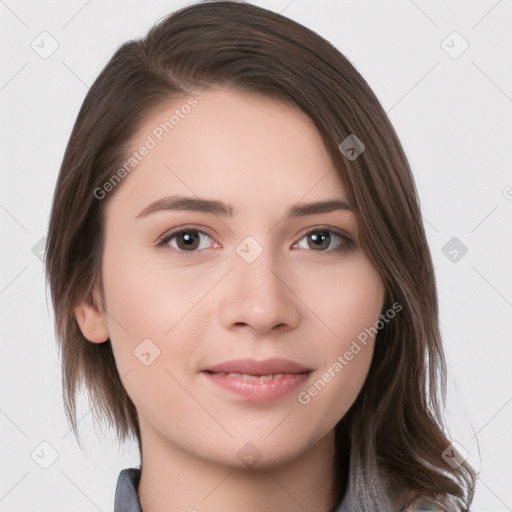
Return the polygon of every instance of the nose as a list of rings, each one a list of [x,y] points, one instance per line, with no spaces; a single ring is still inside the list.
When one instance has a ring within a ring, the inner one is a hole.
[[[294,283],[290,281],[291,277],[290,272],[284,272],[269,252],[264,250],[256,260],[249,263],[236,254],[234,258],[234,267],[223,281],[223,288],[220,292],[222,297],[219,309],[220,321],[224,328],[231,330],[247,329],[259,334],[267,334],[273,331],[286,331],[295,329],[300,321],[299,299],[294,292]]]

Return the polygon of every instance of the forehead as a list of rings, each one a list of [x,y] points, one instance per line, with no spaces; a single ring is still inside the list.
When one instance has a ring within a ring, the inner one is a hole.
[[[285,207],[300,200],[312,200],[336,197],[346,199],[341,181],[314,122],[304,113],[291,105],[273,98],[221,89],[217,89],[177,100],[158,109],[146,118],[131,141],[130,154],[139,153],[117,193],[112,199],[113,207],[119,202],[127,202],[136,208],[165,195],[180,194],[214,197],[230,202],[240,210],[244,208],[270,208]]]

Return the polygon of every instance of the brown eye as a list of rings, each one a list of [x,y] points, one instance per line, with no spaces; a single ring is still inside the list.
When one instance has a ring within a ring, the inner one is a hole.
[[[319,250],[328,248],[331,242],[331,237],[328,231],[318,231],[312,233],[308,235],[308,246],[312,249]]]
[[[204,246],[204,241],[210,240],[214,242],[210,235],[198,229],[190,228],[182,228],[173,230],[162,236],[157,245],[160,246],[168,246],[178,252],[194,254],[192,253],[198,253],[203,249],[207,249],[212,248],[214,244]]]
[[[192,250],[196,249],[199,245],[200,241],[200,237],[197,230],[188,230],[186,231],[182,231],[175,235],[177,244],[179,249],[184,250]]]
[[[338,252],[347,249],[351,246],[352,240],[347,236],[342,233],[329,228],[317,228],[306,233],[296,245],[301,249],[310,249],[321,252]],[[301,241],[305,239],[308,241],[305,244]]]

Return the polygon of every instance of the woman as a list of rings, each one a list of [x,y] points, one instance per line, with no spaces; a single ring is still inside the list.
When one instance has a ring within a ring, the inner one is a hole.
[[[165,510],[332,511],[467,510],[473,498],[476,473],[449,441],[442,414],[446,376],[434,275],[412,175],[396,133],[368,84],[341,53],[312,31],[280,15],[249,4],[223,1],[188,6],[160,21],[142,40],[126,42],[115,54],[88,92],[69,140],[55,190],[46,249],[46,267],[62,356],[66,414],[75,427],[76,394],[82,381],[96,407],[115,428],[121,442],[133,434],[141,451],[141,466],[120,472],[114,510],[156,512]]]

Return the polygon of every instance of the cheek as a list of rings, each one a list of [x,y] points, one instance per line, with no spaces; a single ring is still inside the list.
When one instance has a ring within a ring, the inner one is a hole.
[[[296,276],[298,293],[301,299],[317,318],[322,329],[332,339],[328,346],[342,349],[348,341],[354,338],[362,331],[376,322],[382,310],[385,294],[385,288],[378,273],[369,262],[363,253],[359,252],[354,256],[337,265],[333,265],[314,271],[302,272]]]
[[[318,344],[324,363],[316,372],[308,388],[302,390],[297,398],[299,403],[312,414],[334,424],[346,413],[357,397],[366,379],[373,355],[375,336],[374,327],[381,313],[385,296],[385,288],[379,274],[362,254],[344,266],[330,267],[328,272],[316,274],[315,287],[310,279],[304,281],[303,292],[324,327],[322,331],[326,334],[319,338],[323,341]]]
[[[347,350],[340,350],[339,353],[333,354],[326,366],[318,370],[310,381],[308,387],[301,389],[296,398],[303,415],[314,420],[309,420],[317,422],[316,431],[322,433],[334,427],[346,414],[357,398],[367,377],[373,354],[373,344],[369,343],[365,345],[349,345]]]
[[[157,272],[154,264],[150,265],[140,255],[140,248],[125,247],[112,235],[109,243],[105,249],[103,257],[103,267],[104,285],[108,309],[111,314],[111,326],[114,332],[123,327],[125,333],[134,336],[138,333],[146,336],[150,333],[146,332],[148,322],[153,323],[154,319],[165,306],[162,302],[167,301],[180,294],[180,287],[178,282],[170,286],[162,280],[162,275]],[[172,315],[172,308],[168,311]]]
[[[193,348],[188,341],[193,334],[190,330],[201,329],[200,323],[193,310],[200,305],[200,300],[218,279],[218,271],[199,272],[198,268],[192,265],[180,268],[173,268],[160,262],[149,262],[138,256],[136,249],[118,251],[114,248],[105,251],[103,262],[103,271],[109,333],[116,361],[126,370],[133,366],[134,354],[143,341],[149,338],[160,351],[162,356],[166,356],[164,351],[172,339],[173,361],[184,360]],[[185,324],[187,325],[187,337],[176,335]],[[162,364],[165,357],[159,357],[154,363]],[[193,324],[187,321],[192,315],[195,319]],[[146,341],[150,350],[152,346]]]

